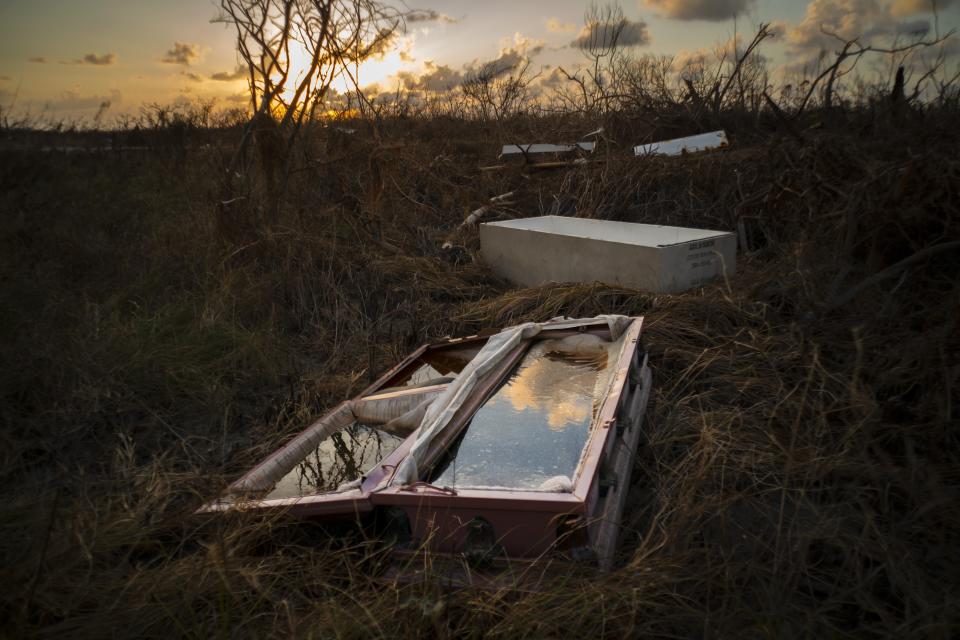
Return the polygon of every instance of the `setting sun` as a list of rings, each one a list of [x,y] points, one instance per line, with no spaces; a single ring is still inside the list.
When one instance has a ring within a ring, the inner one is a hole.
[[[408,44],[404,49],[396,48],[388,49],[382,53],[372,55],[358,64],[350,64],[338,70],[330,85],[332,95],[353,93],[357,87],[365,90],[372,89],[375,94],[378,88],[390,88],[392,82],[396,82],[398,72],[412,68],[410,48]],[[280,94],[288,104],[294,98],[299,81],[310,71],[312,56],[302,42],[291,41],[289,47],[289,57],[290,61],[289,78]],[[330,110],[328,114],[342,115],[342,112]],[[279,74],[273,74],[274,81],[279,78]],[[329,72],[330,67],[326,67],[325,71]]]

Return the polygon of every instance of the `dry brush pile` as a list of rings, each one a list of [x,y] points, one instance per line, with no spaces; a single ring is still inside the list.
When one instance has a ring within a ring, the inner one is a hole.
[[[614,123],[602,162],[546,173],[477,170],[496,152],[478,125],[441,122],[389,122],[376,133],[309,135],[280,206],[265,206],[256,179],[224,200],[218,172],[227,161],[218,147],[112,155],[8,153],[2,165],[3,454],[0,550],[5,588],[0,612],[11,635],[130,636],[616,636],[952,636],[958,625],[960,439],[957,432],[959,309],[960,168],[953,114],[933,113],[895,127],[859,113],[795,137],[757,129],[732,130],[731,150],[679,159],[631,159],[623,150],[631,123]],[[393,587],[375,579],[385,560],[375,541],[290,522],[240,517],[200,522],[189,512],[236,474],[425,339],[560,315],[586,316],[600,313],[644,314],[656,386],[627,509],[620,567],[614,574],[577,573],[540,590],[452,591],[437,583]],[[495,279],[478,262],[476,232],[460,226],[470,211],[511,190],[516,194],[491,217],[561,212],[592,217],[727,229],[749,216],[758,246],[740,258],[737,277],[680,295],[657,295],[596,284],[517,289]],[[550,123],[518,122],[512,135],[530,137]],[[636,128],[634,140],[657,133]]]

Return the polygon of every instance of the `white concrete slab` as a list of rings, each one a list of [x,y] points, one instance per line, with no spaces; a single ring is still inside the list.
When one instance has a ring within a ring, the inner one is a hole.
[[[736,233],[721,231],[554,216],[543,216],[480,225],[481,250],[484,260],[495,273],[521,286],[537,286],[552,282],[600,282],[657,292],[677,292],[701,285],[723,274],[733,275],[735,271]]]

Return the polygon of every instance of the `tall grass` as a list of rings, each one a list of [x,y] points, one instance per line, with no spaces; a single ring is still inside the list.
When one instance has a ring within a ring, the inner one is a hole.
[[[952,636],[958,627],[958,365],[960,291],[955,252],[943,251],[878,280],[867,279],[919,251],[959,236],[956,114],[945,107],[901,122],[867,109],[827,114],[798,141],[774,119],[718,115],[733,137],[729,151],[678,159],[633,159],[625,148],[671,129],[612,114],[603,162],[553,173],[479,172],[476,164],[498,150],[483,123],[389,119],[349,137],[321,127],[308,131],[280,202],[269,201],[253,160],[224,200],[221,175],[237,130],[203,129],[204,145],[157,128],[146,149],[82,153],[5,149],[0,167],[0,303],[3,445],[0,449],[0,561],[4,582],[0,605],[7,635],[171,637],[604,636]],[[437,579],[404,586],[382,578],[387,561],[377,540],[271,517],[194,518],[192,510],[328,406],[356,392],[377,373],[425,339],[529,320],[600,313],[644,314],[656,385],[628,504],[619,567],[613,574],[565,573],[535,589],[453,590]],[[549,213],[554,201],[572,202],[578,216],[729,229],[749,215],[763,242],[739,259],[737,277],[679,295],[652,294],[594,284],[512,289],[481,266],[475,233],[460,226],[468,211],[509,190],[515,202],[496,213],[508,217]],[[588,120],[523,117],[504,123],[511,137],[545,134],[557,126],[585,132]]]

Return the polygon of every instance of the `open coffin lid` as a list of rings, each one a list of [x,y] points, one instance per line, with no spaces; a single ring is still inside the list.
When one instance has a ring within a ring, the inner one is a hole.
[[[381,507],[403,512],[416,539],[433,538],[438,551],[462,550],[470,535],[465,523],[481,521],[497,531],[498,545],[510,556],[530,557],[548,549],[559,537],[558,522],[572,518],[597,519],[590,529],[592,539],[602,538],[612,522],[618,521],[630,468],[622,469],[624,457],[632,461],[639,421],[649,390],[649,375],[639,342],[642,318],[606,317],[524,324],[490,336],[477,336],[422,346],[359,395],[332,410],[230,486],[221,498],[204,506],[201,511],[284,508],[296,515],[308,517],[349,517]],[[622,477],[623,486],[608,497],[601,472]],[[614,426],[619,418],[634,427],[627,435]]]
[[[405,456],[413,442],[411,435],[416,431],[418,410],[435,399],[482,348],[489,337],[476,335],[423,345],[385,373],[356,397],[339,404],[229,486],[221,497],[203,506],[201,512],[249,509],[289,508],[293,514],[307,516],[348,515],[371,510],[369,494]]]

